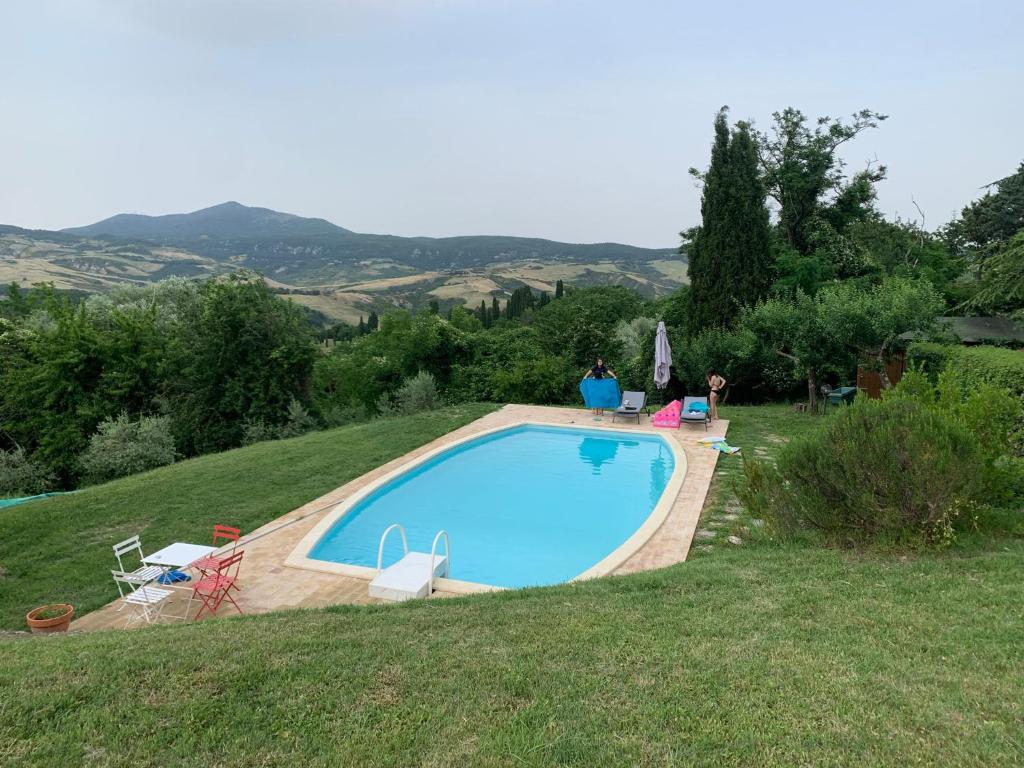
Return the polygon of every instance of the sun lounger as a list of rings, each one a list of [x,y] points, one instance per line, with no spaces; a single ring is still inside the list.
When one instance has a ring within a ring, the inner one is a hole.
[[[639,425],[641,411],[646,409],[647,414],[650,415],[649,408],[646,407],[646,392],[627,391],[623,393],[621,405],[613,411],[613,424],[617,416],[630,417],[635,418]]]
[[[707,432],[710,422],[710,416],[708,399],[704,397],[685,397],[682,404],[682,409],[680,417],[681,421],[689,423],[703,423]]]

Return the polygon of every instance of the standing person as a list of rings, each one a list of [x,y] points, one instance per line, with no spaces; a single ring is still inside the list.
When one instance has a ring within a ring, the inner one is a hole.
[[[590,368],[584,376],[584,380],[591,378],[599,380],[608,377],[615,379],[618,378],[611,369],[607,368],[602,358],[598,357],[594,366]],[[592,412],[596,415],[603,415],[603,409],[599,408],[595,408]]]
[[[709,369],[706,374],[706,381],[709,387],[709,416],[712,421],[718,419],[717,405],[722,391],[727,383],[726,379],[720,375],[713,369]]]

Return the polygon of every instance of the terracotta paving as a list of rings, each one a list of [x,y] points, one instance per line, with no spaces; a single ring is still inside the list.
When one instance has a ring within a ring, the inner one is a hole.
[[[666,520],[643,546],[614,572],[627,573],[668,566],[686,559],[719,453],[696,442],[707,435],[725,436],[729,421],[714,422],[709,433],[698,425],[683,425],[679,431],[652,428],[644,416],[639,426],[619,421],[613,425],[609,414],[597,421],[588,410],[521,405],[509,405],[447,434],[352,481],[244,536],[240,545],[245,552],[237,600],[245,614],[299,607],[319,607],[336,604],[363,604],[381,602],[368,597],[367,580],[284,566],[284,560],[312,527],[335,505],[371,482],[413,458],[479,432],[524,421],[656,433],[676,441],[686,455],[687,469],[685,478]],[[123,627],[127,618],[126,610],[118,613],[118,600],[72,622],[71,631],[86,631]],[[178,596],[169,601],[164,616],[182,616],[188,606],[189,589],[181,589]],[[224,604],[219,615],[232,615],[235,610]],[[190,618],[199,610],[198,601],[191,605]],[[435,597],[448,596],[440,590]]]

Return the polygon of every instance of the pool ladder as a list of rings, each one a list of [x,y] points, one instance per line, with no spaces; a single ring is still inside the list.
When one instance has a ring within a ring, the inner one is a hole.
[[[389,526],[382,534],[378,549],[377,572],[369,587],[369,596],[378,598],[397,601],[426,597],[433,593],[435,577],[448,577],[450,571],[450,542],[448,533],[442,529],[435,535],[430,553],[410,551],[405,530],[400,524],[396,523]],[[387,568],[383,568],[383,553],[385,542],[389,534],[397,529],[400,534],[403,548],[403,555],[400,560]],[[438,545],[442,537],[444,538],[444,555],[437,554]]]

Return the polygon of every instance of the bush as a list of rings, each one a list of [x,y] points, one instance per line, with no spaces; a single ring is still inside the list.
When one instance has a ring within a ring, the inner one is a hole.
[[[421,371],[405,381],[399,389],[396,396],[397,403],[403,413],[408,414],[440,408],[443,404],[439,396],[434,376],[425,371]]]
[[[265,441],[275,440],[280,437],[280,431],[277,426],[268,424],[261,418],[248,418],[243,422],[242,429],[242,437],[241,441],[242,445],[246,446]]]
[[[409,415],[428,410],[435,410],[444,404],[438,393],[435,379],[431,374],[425,371],[421,371],[416,375],[406,380],[394,395],[387,393],[382,394],[376,403],[377,411],[381,417],[388,417],[402,415]]]
[[[910,345],[907,351],[907,360],[908,368],[915,368],[920,370],[924,373],[934,382],[948,363],[951,356],[960,347],[951,345],[928,342],[915,342]]]
[[[951,357],[945,369],[955,377],[957,383],[965,389],[976,388],[986,384],[998,388],[1007,390],[1017,396],[1024,396],[1024,351],[989,346],[958,347]]]
[[[323,413],[322,418],[325,428],[330,429],[365,422],[370,419],[370,414],[367,408],[360,404],[347,407],[337,406],[331,406]]]
[[[791,536],[803,531],[815,531],[834,542],[848,545],[876,539],[894,542],[943,544],[952,541],[956,527],[966,521],[986,498],[993,475],[976,438],[962,425],[943,414],[909,398],[890,398],[880,401],[862,399],[825,421],[816,431],[783,447],[776,468],[758,461],[746,462],[747,485],[742,492],[743,501],[753,513],[765,518],[780,535]]]
[[[84,479],[88,483],[99,483],[173,463],[177,457],[169,417],[143,417],[133,422],[125,412],[116,417],[104,420],[90,439],[88,447],[80,459]]]
[[[287,417],[285,423],[279,428],[279,436],[283,438],[295,437],[316,430],[318,425],[316,421],[299,401],[293,398],[290,402],[287,411]]]
[[[580,398],[577,386],[584,373],[573,369],[565,358],[553,356],[543,356],[533,360],[522,360],[508,368],[502,368],[492,371],[490,378],[492,395],[497,402],[529,403],[536,404],[578,402]]]
[[[0,451],[0,497],[24,496],[42,493],[53,488],[56,481],[55,476],[42,465],[31,460],[21,447],[8,451]]]
[[[640,353],[644,342],[647,336],[656,331],[657,321],[648,317],[639,317],[629,320],[623,319],[616,325],[614,335],[621,351],[623,361],[633,361]]]

